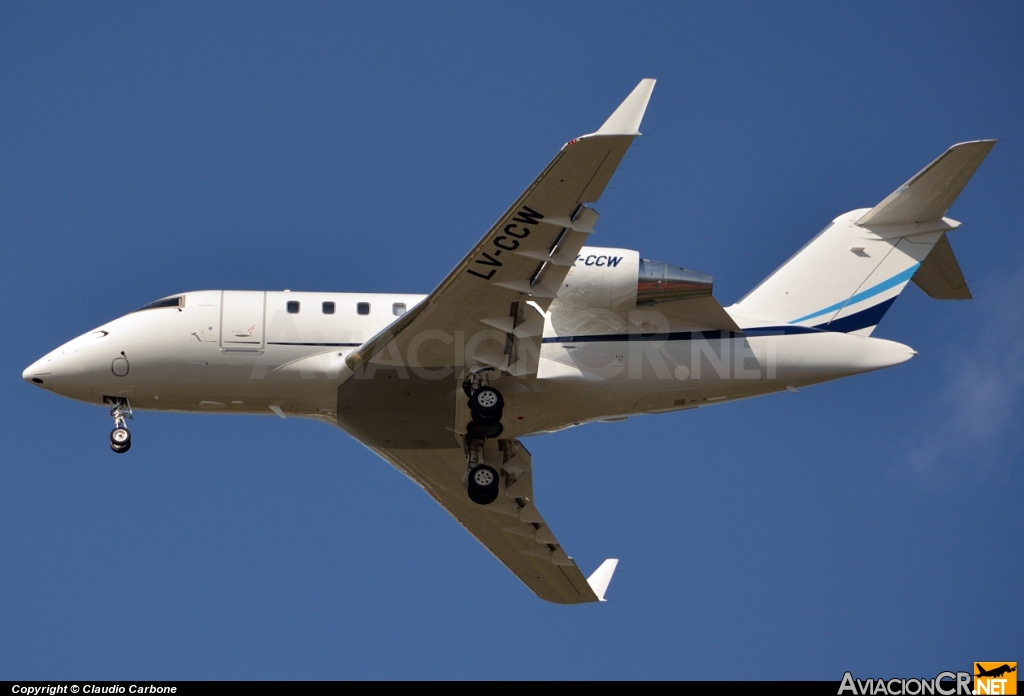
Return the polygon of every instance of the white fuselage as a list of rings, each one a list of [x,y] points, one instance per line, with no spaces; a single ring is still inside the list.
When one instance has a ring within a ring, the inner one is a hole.
[[[199,291],[182,294],[181,306],[145,309],[122,316],[61,346],[25,369],[23,377],[43,388],[74,399],[100,404],[108,397],[127,398],[134,409],[272,414],[320,418],[346,426],[337,414],[338,386],[352,376],[344,358],[425,297],[420,295],[286,292]],[[736,317],[747,336],[726,332],[691,332],[671,321],[655,333],[631,313],[554,309],[547,314],[536,383],[528,386],[507,375],[502,380],[506,401],[505,438],[555,430],[583,422],[689,408],[770,393],[899,364],[915,354],[908,346],[886,340],[827,331],[796,333],[755,327]],[[450,372],[386,367],[398,379],[448,379],[455,394],[459,375]],[[618,331],[566,335],[553,327],[616,324]],[[635,315],[646,319],[652,311],[646,308]]]

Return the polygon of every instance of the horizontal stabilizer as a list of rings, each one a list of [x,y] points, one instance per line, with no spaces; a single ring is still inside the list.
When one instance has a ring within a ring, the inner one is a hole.
[[[896,225],[905,225],[941,219],[952,205],[976,170],[995,144],[997,140],[978,140],[954,145],[911,179],[856,221],[857,225],[870,227]]]
[[[935,245],[912,277],[913,282],[932,298],[943,300],[961,300],[973,298],[946,235],[943,235]]]
[[[606,601],[604,597],[618,563],[618,559],[606,559],[586,580],[600,601]]]

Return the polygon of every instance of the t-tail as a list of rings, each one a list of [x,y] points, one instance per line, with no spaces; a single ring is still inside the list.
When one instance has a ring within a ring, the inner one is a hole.
[[[972,297],[945,234],[962,224],[944,216],[996,142],[983,140],[956,144],[873,208],[855,210],[840,216],[737,303],[727,310],[742,327],[775,324],[797,331],[823,330],[869,335],[910,280],[935,299],[968,299]]]

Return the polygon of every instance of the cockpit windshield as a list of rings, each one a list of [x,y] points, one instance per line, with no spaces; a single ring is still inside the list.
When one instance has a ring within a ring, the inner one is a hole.
[[[185,296],[176,296],[158,300],[150,303],[135,311],[141,311],[160,308],[175,307],[183,307]]]

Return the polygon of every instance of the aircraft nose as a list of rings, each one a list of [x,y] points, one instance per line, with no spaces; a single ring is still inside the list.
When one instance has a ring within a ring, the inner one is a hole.
[[[23,380],[36,385],[44,385],[48,374],[45,367],[43,365],[44,359],[40,359],[29,366],[23,371],[22,376]]]
[[[74,339],[51,351],[27,367],[22,373],[22,378],[31,384],[60,395],[81,400],[89,400],[96,377],[104,374],[101,368],[104,363],[102,351],[98,352],[90,338],[97,331]]]

